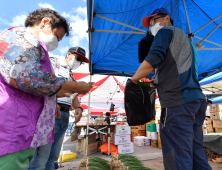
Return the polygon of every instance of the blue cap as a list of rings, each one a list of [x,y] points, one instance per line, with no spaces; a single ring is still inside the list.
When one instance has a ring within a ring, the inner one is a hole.
[[[158,8],[154,10],[150,16],[145,17],[142,19],[142,23],[144,27],[149,28],[150,23],[149,22],[149,18],[154,16],[160,13],[164,14],[169,15],[169,13],[167,9],[163,8]]]

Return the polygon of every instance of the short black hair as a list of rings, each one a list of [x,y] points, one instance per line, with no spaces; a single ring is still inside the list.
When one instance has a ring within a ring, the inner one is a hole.
[[[168,15],[163,13],[158,13],[158,15],[160,15],[162,17],[164,17]],[[170,21],[173,26],[173,21],[170,16]],[[149,20],[150,22],[151,17]]]
[[[207,102],[207,104],[212,104],[212,101],[208,99]]]
[[[108,112],[106,112],[106,116],[110,116],[110,113]]]
[[[41,8],[36,10],[31,13],[28,14],[30,15],[26,18],[25,23],[25,27],[31,26],[29,27],[35,26],[33,25],[40,23],[43,18],[47,17],[51,19],[50,24],[52,29],[56,28],[60,28],[63,27],[65,31],[66,34],[64,35],[69,36],[71,29],[71,28],[67,20],[56,11],[48,8]]]

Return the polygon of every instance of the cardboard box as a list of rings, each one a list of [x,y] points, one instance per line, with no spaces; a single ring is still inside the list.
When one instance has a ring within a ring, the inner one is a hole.
[[[131,131],[131,135],[134,136],[138,136],[138,129],[132,129]]]
[[[158,140],[158,132],[147,132],[147,135],[148,139],[157,140]]]
[[[138,130],[138,136],[146,136],[146,131],[144,130]]]
[[[120,153],[121,154],[125,154],[134,153],[134,146],[132,142],[128,143],[130,144],[119,145],[117,146],[119,154]]]
[[[130,135],[119,135],[113,134],[113,139],[112,139],[114,144],[117,145],[126,144],[131,143]]]
[[[210,113],[210,119],[214,119],[212,120],[219,119],[220,121],[220,112],[214,112]]]
[[[90,155],[97,152],[98,150],[98,142],[93,142],[95,143],[88,144],[87,153],[87,155]],[[83,150],[79,153],[82,155],[84,155],[84,151]]]
[[[158,147],[158,140],[151,140],[151,146],[156,147]]]
[[[210,112],[222,112],[222,105],[218,104],[214,104],[210,106]]]
[[[161,132],[159,131],[160,125],[161,124],[156,124],[156,132]]]
[[[213,120],[213,127],[216,128],[222,128],[222,121],[220,120]]]
[[[146,125],[144,124],[145,125],[140,125],[138,126],[138,130],[144,130],[145,132],[146,128]]]
[[[148,137],[142,136],[138,136],[134,137],[134,144],[138,146],[149,146],[150,144],[150,139],[149,141]]]
[[[209,133],[210,132],[214,132],[213,127],[212,123],[211,125],[210,123],[207,127],[207,132]]]
[[[156,132],[156,124],[145,124],[147,125],[147,129],[146,130],[150,132]]]
[[[146,132],[147,131],[143,130],[132,129],[131,131],[131,135],[134,136],[146,136]]]
[[[81,146],[79,150],[79,152],[82,152],[84,148],[84,139],[85,138],[81,139]],[[88,138],[88,144],[91,144],[96,142],[96,140],[92,140],[92,138]],[[79,142],[78,140],[77,144]],[[93,136],[93,138],[94,138],[94,137]]]
[[[127,135],[131,134],[131,130],[130,126],[126,125],[117,125],[115,129],[115,132],[113,132],[117,135]]]
[[[76,144],[76,152],[81,152],[81,139],[78,139],[77,143]]]
[[[212,124],[212,119],[211,119],[207,117],[205,119],[205,123],[208,124]]]
[[[222,128],[215,128],[215,132],[218,133],[222,133]]]
[[[131,129],[138,129],[138,126],[131,126]]]

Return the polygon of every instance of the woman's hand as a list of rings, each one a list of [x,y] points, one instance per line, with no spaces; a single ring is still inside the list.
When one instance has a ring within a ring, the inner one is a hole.
[[[61,118],[60,106],[57,104],[56,107],[56,118]]]

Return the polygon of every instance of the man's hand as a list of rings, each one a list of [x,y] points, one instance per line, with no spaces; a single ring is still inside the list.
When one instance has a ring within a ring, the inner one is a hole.
[[[61,114],[59,105],[57,103],[56,108],[56,118],[61,118]]]
[[[75,109],[75,115],[77,115],[77,116],[74,122],[75,123],[79,122],[82,116],[82,110],[80,108],[76,108],[78,109]]]
[[[131,81],[135,84],[139,83],[138,82],[136,79],[135,81],[132,77]]]

